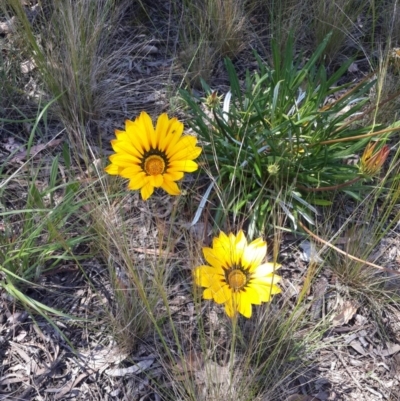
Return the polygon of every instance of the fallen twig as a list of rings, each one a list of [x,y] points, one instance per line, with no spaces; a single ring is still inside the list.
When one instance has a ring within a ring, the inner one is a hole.
[[[344,255],[350,259],[355,261],[360,262],[377,269],[383,271],[387,272],[391,274],[395,274],[400,275],[400,271],[398,271],[380,266],[362,259],[356,257],[338,248],[332,244],[316,235],[307,228],[300,222],[298,222],[298,223],[307,234],[308,234],[316,240],[321,243],[327,246]]]

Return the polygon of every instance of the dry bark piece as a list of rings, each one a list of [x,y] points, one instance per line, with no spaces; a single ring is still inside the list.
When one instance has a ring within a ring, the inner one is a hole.
[[[191,350],[191,351],[183,356],[183,358],[178,361],[174,367],[174,369],[178,372],[176,373],[195,372],[201,370],[204,364],[204,359],[202,353],[195,350]]]
[[[150,366],[154,363],[155,359],[148,359],[140,361],[136,364],[126,368],[109,369],[105,371],[106,374],[112,377],[119,377],[124,376],[129,374],[133,374],[140,373],[147,370]]]
[[[321,276],[316,282],[314,286],[313,287],[313,302],[311,306],[311,315],[313,320],[319,320],[322,314],[324,296],[327,290],[328,286],[328,280],[325,276]]]
[[[367,355],[367,354],[362,346],[358,341],[354,340],[352,341],[351,341],[349,345],[357,352],[360,354],[364,356]]]
[[[332,322],[333,327],[342,326],[346,324],[352,319],[358,308],[356,304],[355,303],[350,301],[346,301],[341,307],[337,314],[333,317]]]
[[[176,364],[173,368],[175,373],[174,378],[178,381],[182,381],[186,380],[187,374],[195,375],[202,371],[204,364],[204,358],[201,352],[195,350],[191,350],[191,351],[183,356]]]
[[[3,22],[0,22],[0,34],[6,34],[10,33],[13,29],[13,26],[15,21],[15,17],[13,17],[7,21]]]
[[[54,139],[45,144],[39,144],[31,147],[30,154],[34,154],[32,155],[35,156],[43,150],[49,147],[53,147],[58,145],[63,142],[63,139]],[[18,153],[11,159],[11,162],[21,162],[25,160],[28,156],[27,151],[23,151]]]
[[[36,68],[36,65],[33,59],[30,59],[25,61],[20,64],[21,72],[24,74],[26,74],[30,72]]]
[[[387,348],[386,350],[382,350],[380,353],[382,356],[387,357],[395,354],[399,352],[400,350],[400,344],[389,343],[387,344]]]

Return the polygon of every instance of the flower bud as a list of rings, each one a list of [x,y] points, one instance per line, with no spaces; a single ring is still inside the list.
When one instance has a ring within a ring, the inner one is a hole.
[[[389,145],[385,145],[378,150],[374,153],[376,147],[379,142],[370,142],[365,149],[362,157],[361,158],[359,169],[360,169],[360,174],[367,177],[371,178],[377,174],[380,170],[387,158],[390,151]]]

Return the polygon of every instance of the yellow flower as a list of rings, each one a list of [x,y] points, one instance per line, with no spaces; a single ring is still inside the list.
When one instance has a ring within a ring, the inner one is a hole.
[[[374,153],[376,147],[379,142],[370,142],[365,149],[360,161],[360,165],[359,167],[361,175],[368,177],[372,177],[378,173],[389,155],[390,149],[388,145],[385,145],[378,150]]]
[[[272,263],[262,263],[267,251],[266,242],[259,238],[248,244],[243,231],[239,231],[238,235],[221,233],[218,237],[214,238],[212,248],[203,248],[203,254],[209,265],[198,266],[194,272],[196,284],[206,288],[203,292],[203,299],[212,299],[219,304],[225,304],[225,311],[229,317],[235,317],[238,312],[246,317],[250,318],[252,314],[252,304],[259,305],[263,302],[269,302],[273,294],[277,294],[282,291],[276,284],[282,278],[274,274],[280,265]]]
[[[125,120],[125,131],[115,130],[116,139],[111,141],[115,153],[109,157],[111,164],[104,169],[109,175],[118,175],[129,180],[128,188],[132,190],[141,190],[142,200],[147,200],[153,193],[155,188],[161,188],[171,195],[179,195],[181,192],[176,182],[184,177],[184,172],[192,172],[197,170],[198,166],[193,160],[199,156],[202,149],[196,146],[197,139],[192,136],[182,136],[183,130],[183,124],[175,118],[169,119],[166,113],[159,115],[155,129],[150,116],[144,111],[135,121]]]

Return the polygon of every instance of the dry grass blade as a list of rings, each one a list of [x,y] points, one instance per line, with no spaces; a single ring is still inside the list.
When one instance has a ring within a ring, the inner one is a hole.
[[[366,260],[363,260],[347,253],[347,252],[340,249],[328,241],[325,240],[321,238],[309,230],[303,223],[299,222],[299,226],[309,235],[314,238],[318,242],[323,244],[352,260],[362,263],[366,265],[385,272],[396,275],[400,275],[400,271],[398,271],[380,266]]]

